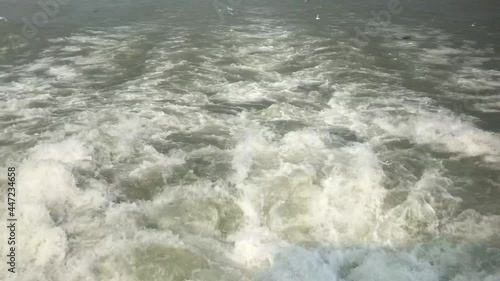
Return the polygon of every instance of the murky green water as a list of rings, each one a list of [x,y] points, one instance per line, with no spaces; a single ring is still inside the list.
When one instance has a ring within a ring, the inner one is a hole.
[[[218,12],[210,1],[72,1],[61,6],[30,40],[24,40],[22,16],[30,19],[42,9],[36,2],[0,2],[0,49],[0,156],[2,169],[13,165],[18,168],[18,274],[8,274],[5,262],[0,263],[0,279],[25,281],[64,280],[144,280],[346,280],[492,281],[500,279],[500,188],[499,7],[494,1],[401,1],[401,13],[391,15],[391,21],[364,32],[364,43],[357,29],[364,31],[372,16],[387,9],[386,1],[284,1],[273,3],[247,0]],[[6,243],[0,243],[1,252],[6,253]]]

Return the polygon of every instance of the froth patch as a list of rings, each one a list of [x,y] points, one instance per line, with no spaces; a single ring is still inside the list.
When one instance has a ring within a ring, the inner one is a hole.
[[[26,163],[32,162],[31,163],[44,160],[50,160],[68,164],[83,160],[90,160],[89,152],[85,146],[79,141],[73,138],[70,138],[59,143],[52,143],[42,144],[38,145],[31,150],[28,159]]]
[[[487,262],[487,257],[498,258],[500,254],[499,250],[489,249],[469,243],[456,244],[438,240],[435,240],[420,246],[406,249],[395,249],[382,247],[374,245],[364,248],[326,248],[307,249],[300,247],[293,247],[285,249],[276,256],[274,265],[260,275],[257,280],[262,281],[296,281],[309,280],[313,281],[328,280],[340,281],[347,280],[370,281],[378,280],[411,281],[433,281],[444,280],[463,281],[467,280],[474,281],[489,281],[498,280],[500,274],[493,264]]]
[[[317,239],[334,243],[350,244],[375,239],[374,235],[381,210],[382,203],[386,193],[381,184],[383,173],[379,166],[377,158],[369,146],[365,145],[355,145],[341,150],[330,156],[327,163],[323,170],[326,174],[326,178],[321,181],[322,193],[312,202],[311,220],[314,235]]]
[[[29,155],[23,162],[20,168],[19,184],[23,186],[24,191],[20,195],[25,197],[23,201],[35,204],[45,204],[51,207],[60,206],[74,200],[77,193],[76,183],[71,170],[71,165],[83,160],[90,160],[88,152],[81,142],[71,138],[59,143],[45,144],[39,145],[31,149]]]
[[[22,204],[19,213],[23,237],[20,241],[21,256],[25,257],[27,276],[33,277],[36,272],[43,272],[50,267],[58,267],[64,259],[68,250],[68,245],[66,233],[60,225],[67,217],[71,207],[78,203],[79,193],[70,166],[81,160],[89,159],[88,154],[82,143],[74,139],[68,139],[60,143],[42,144],[35,147],[29,151],[29,156],[24,160],[19,168],[18,186],[22,187],[22,192],[19,192],[19,200]]]
[[[442,232],[459,238],[490,243],[494,243],[494,241],[500,241],[500,215],[482,215],[476,211],[470,209],[464,211],[456,217],[449,220],[443,227]]]
[[[376,119],[375,123],[392,134],[402,137],[410,138],[417,143],[422,144],[428,144],[436,150],[457,153],[466,156],[477,156],[500,155],[500,140],[496,134],[483,131],[472,124],[452,116],[426,113],[428,115],[417,117],[410,117],[406,120],[397,119],[393,120],[385,119]]]
[[[294,247],[281,252],[277,257],[277,263],[269,270],[260,276],[259,281],[267,280],[278,281],[284,280],[291,281],[312,280],[310,281],[329,280],[333,280],[337,281],[348,280],[370,281],[377,280],[394,280],[401,281],[405,280],[426,281],[438,281],[438,273],[432,265],[426,261],[418,258],[411,254],[406,253],[380,249],[323,249],[309,250],[299,247]]]
[[[265,228],[256,227],[249,224],[247,227],[231,238],[235,240],[233,254],[232,256],[235,261],[249,267],[259,267],[268,266],[272,264],[274,256],[278,253],[279,249],[287,245],[284,241],[280,240],[276,234]]]

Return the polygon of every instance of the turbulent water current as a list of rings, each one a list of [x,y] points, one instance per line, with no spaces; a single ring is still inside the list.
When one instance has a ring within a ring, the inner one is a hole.
[[[65,1],[32,38],[22,39],[24,27],[41,8],[36,1],[0,1],[0,83],[0,115],[1,219],[7,218],[7,167],[17,167],[16,274],[7,271],[7,231],[2,221],[0,280],[19,281],[329,281],[500,281],[500,30],[498,1],[401,1],[402,13],[392,14],[389,22],[370,29],[371,12],[385,10],[388,1],[241,1],[229,8],[201,0],[177,1]]]

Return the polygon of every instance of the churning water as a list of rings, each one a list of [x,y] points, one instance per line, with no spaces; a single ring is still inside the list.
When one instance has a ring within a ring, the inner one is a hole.
[[[500,44],[498,4],[493,1],[401,1],[402,13],[392,15],[390,23],[366,30],[372,11],[384,10],[388,1],[244,1],[228,10],[207,1],[68,1],[41,27],[29,30],[33,38],[20,40],[24,27],[41,9],[36,2],[4,1],[0,3],[0,60],[0,167],[16,166],[18,170],[18,274],[6,272],[6,228],[2,227],[0,279],[16,281],[245,281],[322,281],[500,281]],[[2,175],[2,202],[6,201],[6,178]],[[5,219],[4,202],[0,211]]]

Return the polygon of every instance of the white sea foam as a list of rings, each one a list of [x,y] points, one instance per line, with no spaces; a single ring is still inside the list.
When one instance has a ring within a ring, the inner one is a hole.
[[[224,49],[209,48],[202,54],[189,43],[196,37],[185,26],[166,30],[163,25],[136,25],[96,32],[82,31],[49,43],[58,45],[44,50],[43,57],[12,69],[18,78],[0,85],[2,116],[6,132],[21,143],[7,145],[18,153],[0,152],[19,163],[19,260],[23,270],[14,281],[39,280],[133,280],[412,280],[495,281],[500,275],[496,267],[499,218],[472,210],[462,210],[462,200],[454,193],[456,186],[441,158],[432,154],[442,152],[454,154],[450,161],[478,156],[483,166],[495,171],[500,153],[499,134],[484,131],[473,124],[474,118],[457,115],[421,93],[399,86],[403,80],[396,75],[370,66],[376,59],[355,48],[352,53],[338,55],[338,50],[329,50],[330,39],[302,34],[280,26],[279,20],[268,20],[216,35]],[[447,64],[435,58],[464,54],[488,54],[445,47],[425,51],[399,40],[389,47],[407,51],[408,59],[415,59],[416,78],[433,63]],[[498,73],[480,68],[483,61],[470,61],[470,67],[480,74],[472,78],[459,71],[445,86],[473,88],[480,84],[492,91],[499,86],[493,79]],[[145,33],[161,31],[172,38],[142,50],[140,44],[152,38]],[[120,65],[134,54],[141,68],[127,77],[130,65]],[[450,39],[437,31],[424,34],[414,31],[417,40],[439,35],[441,41]],[[416,161],[424,167],[406,167],[403,158]],[[396,187],[386,184],[390,177],[402,178]],[[0,264],[0,279],[6,277],[5,263]],[[36,71],[40,76],[26,75]],[[392,171],[392,165],[402,170]]]
[[[438,151],[447,151],[465,155],[466,156],[489,156],[487,155],[498,156],[500,153],[500,140],[496,134],[480,130],[473,125],[454,116],[449,116],[445,110],[436,114],[430,114],[423,116],[409,118],[405,123],[400,120],[379,119],[374,122],[390,133],[403,137],[410,137],[414,141],[421,144],[428,144]]]

